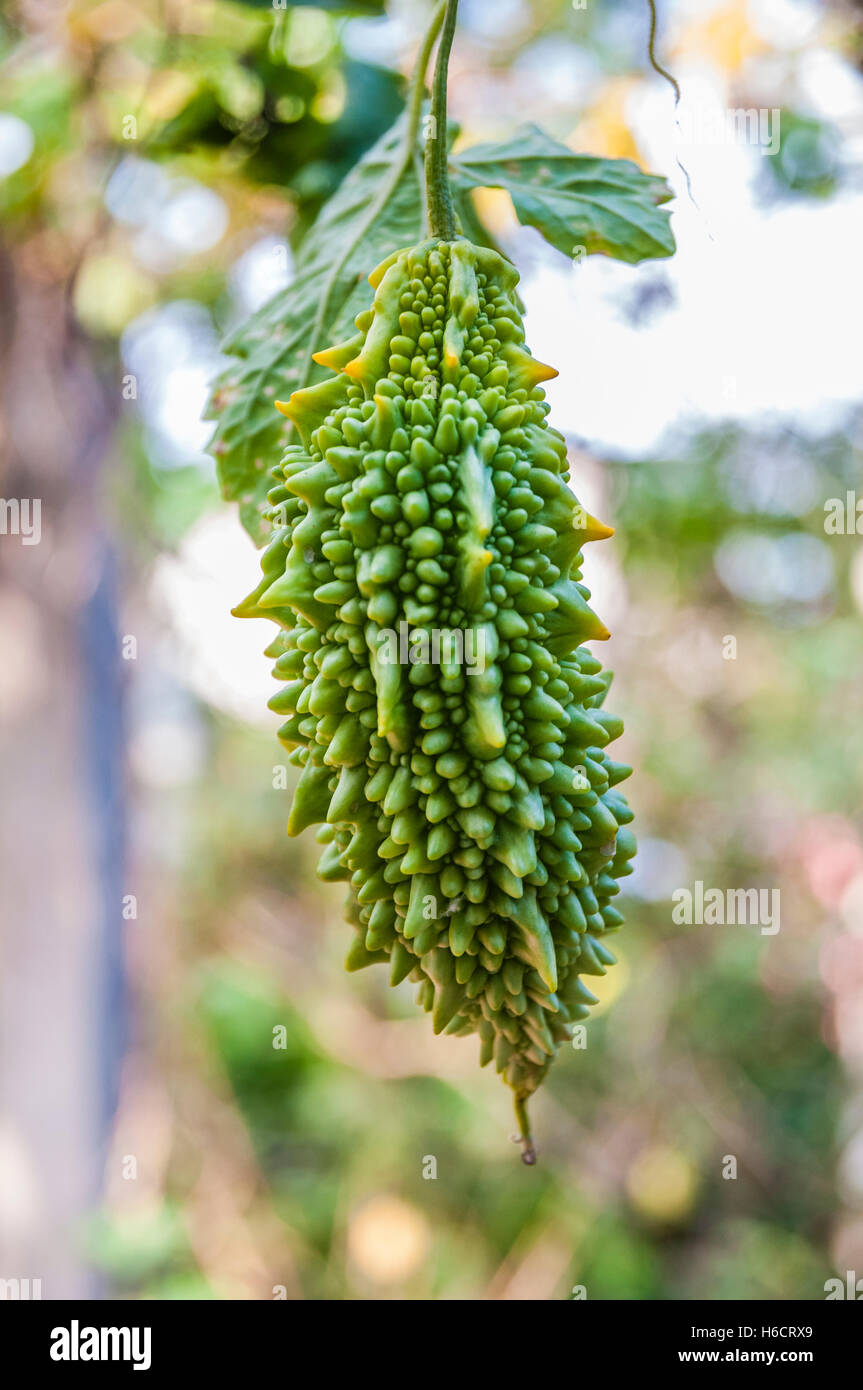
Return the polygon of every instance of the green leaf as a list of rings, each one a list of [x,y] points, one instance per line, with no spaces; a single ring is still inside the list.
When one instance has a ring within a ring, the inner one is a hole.
[[[673,254],[675,245],[667,211],[658,207],[673,195],[663,178],[643,173],[632,161],[597,158],[575,153],[530,124],[503,143],[475,145],[450,158],[451,177],[462,192],[479,187],[504,188],[510,195],[519,220],[536,228],[554,247],[571,257],[577,246],[631,263]]]
[[[326,204],[300,246],[293,282],[264,306],[228,340],[223,350],[233,360],[215,384],[205,416],[218,422],[210,448],[216,458],[223,497],[239,502],[242,523],[259,545],[266,539],[267,526],[262,516],[267,491],[272,484],[269,471],[276,463],[290,433],[289,423],[273,408],[275,399],[285,399],[301,384],[311,354],[350,335],[356,315],[371,304],[373,295],[366,276],[389,253],[422,238],[424,223],[416,161],[409,162],[364,235],[358,237],[400,154],[404,133],[404,116],[365,155]],[[321,303],[326,296],[327,306],[320,333],[312,341]],[[349,253],[334,282],[331,274],[349,247]],[[326,370],[315,368],[308,377],[311,382],[327,375]]]

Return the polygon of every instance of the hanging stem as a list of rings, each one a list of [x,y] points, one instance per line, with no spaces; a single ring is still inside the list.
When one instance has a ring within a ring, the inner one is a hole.
[[[448,176],[447,105],[447,80],[449,60],[456,24],[458,0],[447,0],[446,11],[433,79],[430,126],[426,144],[425,159],[426,187],[430,234],[445,241],[453,241],[456,235],[456,220]]]
[[[522,1145],[522,1163],[531,1166],[536,1164],[537,1156],[530,1130],[530,1125],[527,1113],[527,1097],[516,1093],[514,1097],[514,1108],[519,1130],[519,1138]]]
[[[425,76],[432,50],[444,20],[445,0],[441,0],[434,13],[432,22],[423,39],[413,74],[408,106],[408,129],[405,135],[404,153],[412,155],[416,146],[422,105],[425,94]]]
[[[676,80],[658,61],[655,54],[655,45],[657,34],[657,14],[655,0],[647,0],[650,12],[650,29],[648,45],[648,52],[649,60],[653,69],[671,85],[675,95],[675,107],[679,104],[681,95],[679,86]]]
[[[312,370],[312,353],[320,347],[321,336],[326,324],[333,292],[348,261],[374,224],[391,197],[411,163],[416,145],[425,87],[425,75],[432,49],[444,19],[444,4],[442,0],[435,11],[431,24],[423,39],[412,78],[408,103],[405,129],[400,149],[378,194],[330,272],[323,288],[313,328],[309,338],[308,352],[299,384],[302,388],[308,384]]]

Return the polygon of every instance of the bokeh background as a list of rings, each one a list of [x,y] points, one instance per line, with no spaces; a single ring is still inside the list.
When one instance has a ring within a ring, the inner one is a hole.
[[[226,333],[291,279],[295,241],[347,169],[395,117],[429,7],[422,3],[270,6],[202,0],[12,0],[0,22],[0,493],[43,502],[40,544],[0,534],[0,907],[0,1277],[42,1279],[42,1297],[193,1299],[566,1299],[581,1285],[590,1299],[821,1299],[826,1279],[863,1269],[863,643],[863,560],[857,535],[825,531],[825,503],[860,492],[863,159],[862,7],[814,0],[663,0],[659,55],[681,83],[682,105],[647,63],[648,11],[642,0],[464,0],[451,73],[451,109],[466,143],[505,136],[529,118],[581,152],[632,158],[673,183],[676,257],[634,268],[597,257],[570,262],[516,224],[506,195],[483,193],[483,214],[521,270],[532,349],[561,370],[549,393],[582,502],[618,528],[613,543],[588,551],[586,578],[614,638],[601,654],[613,667],[641,848],[613,970],[602,980],[585,1050],[564,1050],[534,1108],[540,1166],[519,1164],[507,1089],[477,1065],[475,1041],[434,1037],[406,987],[341,969],[351,931],[340,920],[340,890],[316,882],[314,837],[285,837],[291,781],[269,711],[268,625],[232,620],[228,610],[256,583],[257,557],[232,508],[220,501],[202,413]],[[673,924],[672,893],[694,885],[781,890],[781,931]],[[737,107],[781,112],[779,152],[705,134]]]

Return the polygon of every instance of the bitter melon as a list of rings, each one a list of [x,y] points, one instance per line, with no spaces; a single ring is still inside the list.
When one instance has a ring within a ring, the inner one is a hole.
[[[302,770],[290,813],[289,834],[320,823],[321,877],[349,882],[347,916],[356,931],[347,969],[388,961],[393,985],[410,977],[437,1033],[480,1034],[482,1065],[492,1060],[515,1094],[528,1163],[534,1161],[523,1110],[573,1023],[596,1001],[581,977],[603,974],[614,959],[604,940],[623,920],[611,901],[635,851],[630,810],[616,786],[631,770],[605,752],[623,724],[601,709],[611,678],[581,643],[609,635],[589,606],[580,571],[582,543],[612,534],[582,509],[568,487],[565,441],[549,424],[542,382],[556,375],[526,349],[514,267],[496,252],[464,241],[433,238],[388,257],[371,275],[374,305],[356,319],[356,336],[314,357],[335,374],[280,403],[302,440],[286,449],[269,500],[274,532],[262,559],[263,580],[234,613],[274,619],[283,630],[268,650],[283,688],[269,704],[287,719],[278,735]]]

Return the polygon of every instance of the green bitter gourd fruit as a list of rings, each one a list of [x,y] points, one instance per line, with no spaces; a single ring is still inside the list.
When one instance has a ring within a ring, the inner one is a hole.
[[[268,651],[283,687],[269,704],[287,719],[278,735],[303,770],[293,799],[289,834],[319,823],[320,876],[349,883],[347,915],[356,932],[347,969],[388,961],[393,985],[410,977],[437,1033],[480,1034],[482,1065],[492,1061],[513,1090],[528,1163],[534,1160],[523,1108],[573,1024],[596,1002],[582,977],[602,975],[614,959],[604,939],[623,922],[612,901],[635,849],[630,810],[616,786],[631,771],[606,753],[622,722],[600,709],[611,679],[582,643],[608,637],[581,582],[581,544],[612,532],[583,511],[568,487],[565,440],[549,426],[542,382],[556,374],[526,350],[513,266],[490,248],[434,238],[392,255],[373,272],[374,304],[356,319],[357,335],[315,357],[335,374],[280,403],[302,440],[286,449],[269,496],[274,532],[262,560],[263,580],[234,613],[274,619],[283,629]]]

